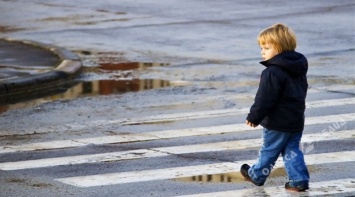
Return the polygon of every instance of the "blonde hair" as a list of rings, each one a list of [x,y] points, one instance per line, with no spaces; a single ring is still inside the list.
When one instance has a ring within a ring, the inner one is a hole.
[[[267,43],[274,45],[275,49],[280,53],[286,51],[294,51],[297,45],[296,36],[295,34],[290,28],[283,24],[276,24],[269,27],[260,32],[258,36],[258,43],[260,46],[263,45]]]

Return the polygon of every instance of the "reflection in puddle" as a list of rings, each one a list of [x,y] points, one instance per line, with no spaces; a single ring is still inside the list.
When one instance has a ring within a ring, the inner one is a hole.
[[[95,80],[87,82],[82,82],[74,87],[71,88],[63,95],[65,99],[75,98],[84,95],[90,96],[101,95],[118,94],[128,92],[134,92],[153,89],[161,88],[166,87],[172,84],[168,81],[156,79],[139,79],[139,78],[123,80],[119,78],[126,78],[132,76],[121,76],[116,80],[112,80],[108,79],[102,80]],[[150,67],[159,66],[165,66],[170,65],[165,63],[154,63],[132,62],[122,62],[116,63],[114,59],[106,57],[105,59],[100,59],[100,63],[98,67],[91,68],[86,71],[88,72],[92,72],[107,76],[104,78],[110,78],[113,74],[117,79],[117,72],[134,70],[143,69]],[[132,73],[130,72],[125,72],[126,75]]]
[[[211,183],[233,183],[242,182],[246,181],[239,171],[235,171],[237,172],[224,173],[220,174],[208,174],[193,176],[189,177],[185,177],[173,179],[175,181],[190,182]],[[273,170],[269,176],[271,178],[281,177],[285,176],[286,177],[287,175],[284,169],[285,168],[275,168],[277,169],[273,169]],[[308,166],[308,168],[309,172],[313,172],[317,169],[313,166]]]
[[[113,71],[120,70],[120,71],[124,70],[143,69],[151,67],[156,67],[169,66],[169,64],[167,63],[156,63],[138,62],[127,62],[111,63],[113,62],[107,63],[101,62],[99,66],[100,69],[105,70]]]
[[[172,179],[176,181],[189,182],[193,182],[212,183],[229,183],[233,182],[233,183],[237,182],[241,182],[245,180],[244,179],[242,175],[238,172],[230,172],[232,173],[214,174],[208,174],[195,176],[179,178],[174,179]]]
[[[134,79],[132,80],[102,80],[86,82],[82,82],[75,86],[69,89],[69,90],[62,94],[54,96],[51,98],[71,99],[83,96],[94,96],[101,95],[120,94],[128,92],[134,92],[152,89],[163,88],[171,85],[169,81],[150,79]]]

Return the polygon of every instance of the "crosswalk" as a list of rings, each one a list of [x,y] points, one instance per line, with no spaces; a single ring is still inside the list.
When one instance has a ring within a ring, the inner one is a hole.
[[[88,187],[106,185],[129,183],[133,182],[148,181],[166,179],[173,179],[175,178],[191,176],[203,174],[207,172],[213,174],[225,173],[232,172],[236,172],[236,166],[240,166],[244,163],[253,163],[255,160],[247,160],[245,161],[241,161],[209,164],[209,165],[188,166],[162,169],[141,171],[136,171],[125,173],[115,173],[95,175],[73,177],[58,179],[57,180],[67,184],[73,185],[79,187]],[[307,165],[317,165],[325,163],[350,162],[355,162],[355,152],[351,151],[344,151],[342,152],[328,153],[320,154],[306,155],[305,160],[307,161]],[[274,169],[281,168],[283,163],[280,159],[275,166]]]
[[[162,146],[110,152],[64,156],[48,156],[40,158],[1,162],[0,171],[14,171],[60,167],[64,168],[68,166],[92,164],[102,164],[110,162],[116,162],[139,161],[143,159],[156,159],[187,154],[198,154],[210,152],[221,153],[228,151],[236,151],[258,150],[262,143],[262,138],[245,139],[182,145]],[[4,146],[0,146],[0,155],[19,154],[37,152],[42,152],[66,149],[75,149],[84,148],[90,145],[102,146],[107,145],[116,145],[130,143],[157,142],[163,140],[170,140],[203,136],[214,136],[228,134],[239,134],[246,131],[257,132],[262,128],[252,128],[247,126],[243,124],[228,124],[215,126],[153,131],[141,133],[129,133],[107,136],[61,140]],[[159,181],[170,181],[193,176],[224,174],[232,173],[242,183],[244,179],[239,172],[239,167],[244,163],[254,163],[255,160],[216,161],[205,164],[187,165],[149,169],[111,172],[110,173],[90,172],[76,176],[52,177],[56,183],[81,188],[98,187]],[[303,146],[320,142],[325,143],[355,139],[355,129],[352,125],[355,121],[355,115],[354,111],[347,112],[338,114],[307,117],[305,125],[314,127],[321,124],[338,125],[339,127],[313,133],[305,133],[302,139]],[[241,115],[248,113],[248,108],[240,108],[236,109],[227,109],[168,114],[110,121],[106,124],[131,125],[149,123],[158,123],[162,121],[180,121]],[[317,196],[334,194],[355,195],[355,176],[349,173],[348,177],[335,178],[334,180],[323,180],[310,183],[311,189],[307,192],[299,194],[298,196]],[[256,196],[264,194],[266,196],[282,196],[295,195],[287,193],[282,185],[276,184],[259,188],[249,187],[251,188],[222,191],[193,193],[175,196],[205,197],[214,196]],[[353,165],[355,161],[355,151],[349,150],[341,150],[325,153],[314,153],[309,149],[305,149],[305,159],[308,167],[325,164],[334,165],[341,163],[349,163]],[[333,106],[348,106],[353,109],[355,105],[355,98],[342,98],[307,101],[307,109],[323,108]],[[280,157],[274,169],[283,169],[283,163]],[[105,124],[102,120],[96,124]],[[350,126],[345,127],[348,122]]]

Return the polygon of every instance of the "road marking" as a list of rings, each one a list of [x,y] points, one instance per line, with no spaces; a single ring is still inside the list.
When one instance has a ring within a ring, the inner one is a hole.
[[[80,129],[84,129],[90,126],[97,126],[111,124],[127,125],[138,124],[153,123],[157,123],[163,121],[174,121],[190,119],[194,119],[225,116],[239,115],[244,114],[248,112],[250,108],[233,108],[231,109],[226,109],[205,111],[191,112],[180,113],[170,114],[157,115],[144,117],[134,118],[126,118],[114,120],[97,120],[91,121],[86,124],[71,124],[66,126],[74,130]],[[343,98],[341,99],[337,99],[321,100],[311,101],[306,103],[307,108],[312,108],[343,105],[351,104],[355,104],[355,98]]]
[[[70,165],[88,163],[94,163],[105,162],[125,160],[140,159],[148,157],[153,157],[166,156],[170,155],[167,153],[159,152],[154,150],[144,149],[139,149],[137,150],[127,151],[108,153],[97,154],[85,155],[74,156],[62,157],[51,158],[32,160],[19,161],[15,162],[10,162],[0,163],[0,170],[16,170],[33,168],[50,167],[64,165]]]
[[[285,190],[284,186],[270,187],[255,187],[252,189],[248,189],[227,191],[208,193],[203,193],[190,195],[176,196],[177,197],[214,197],[237,196],[254,196],[257,194],[261,194],[264,196],[282,197],[289,196],[328,196],[334,194],[354,194],[355,190],[355,178],[350,178],[348,179],[341,179],[328,181],[316,182],[310,182],[310,189],[305,192],[296,193],[294,192],[289,192]]]
[[[181,99],[179,101],[173,102],[169,101],[165,103],[158,102],[156,103],[150,103],[139,105],[139,108],[143,108],[162,107],[170,107],[174,106],[191,105],[192,102],[196,104],[197,103],[203,103],[216,102],[219,100],[225,101],[226,100],[236,100],[240,101],[243,100],[247,100],[249,101],[254,99],[255,94],[245,93],[240,93],[236,94],[230,95],[225,95],[221,96],[221,95],[208,96],[201,99],[201,97],[191,100],[192,99],[187,100]],[[318,90],[312,89],[312,92],[321,92]],[[135,106],[128,106],[131,107],[137,107]]]
[[[129,119],[125,121],[121,121],[120,124],[123,125],[141,124],[150,123],[154,123],[166,121],[174,121],[191,119],[208,118],[212,117],[229,116],[240,115],[248,113],[250,109],[250,107],[246,108],[242,108],[238,109],[236,108],[205,111],[191,112],[187,113],[183,113],[167,114],[151,116]],[[306,103],[307,108],[315,108],[332,106],[347,105],[355,104],[355,98],[345,98],[341,99],[320,100],[312,101]]]
[[[167,147],[144,149],[140,149],[128,151],[114,152],[108,153],[73,156],[50,158],[12,162],[8,162],[0,163],[0,170],[18,170],[32,168],[50,167],[64,165],[69,165],[89,163],[109,162],[127,160],[167,156],[177,154],[181,154],[205,152],[216,151],[240,150],[260,148],[262,144],[262,139],[249,139],[247,140],[242,140],[212,143],[192,145],[188,145]],[[302,136],[302,142],[307,143],[311,143],[317,141],[325,141],[345,139],[354,139],[354,135],[355,130],[348,130],[325,134],[310,134]]]
[[[45,150],[78,147],[85,146],[89,144],[93,144],[97,145],[130,142],[136,142],[152,140],[165,139],[196,136],[238,132],[256,130],[260,129],[260,127],[254,128],[248,126],[244,124],[230,124],[232,125],[227,125],[182,129],[160,131],[152,132],[148,132],[140,134],[129,134],[123,135],[105,136],[92,138],[88,138],[69,140],[65,140],[45,142],[37,143],[25,144],[17,146],[4,146],[0,147],[0,153],[7,153],[25,151]],[[311,117],[306,118],[305,125],[311,125],[329,123],[343,123],[347,121],[355,121],[355,113],[351,113],[347,114],[343,114],[323,116]]]
[[[252,163],[256,160],[248,160],[246,161],[226,162],[222,163],[208,164],[204,165],[190,166],[170,168],[150,170],[115,173],[103,174],[84,176],[71,177],[55,179],[55,180],[60,182],[78,187],[88,187],[109,185],[140,182],[147,181],[173,179],[177,178],[195,176],[203,174],[212,174],[229,173],[239,171],[240,166],[245,163]],[[317,154],[309,155],[305,155],[305,160],[308,165],[316,165],[328,163],[349,162],[355,162],[355,151],[345,151],[343,152],[337,152]],[[283,163],[280,157],[274,168],[279,168],[283,167]]]

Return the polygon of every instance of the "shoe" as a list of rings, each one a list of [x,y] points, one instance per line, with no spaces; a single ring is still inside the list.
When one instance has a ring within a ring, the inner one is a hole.
[[[288,181],[285,185],[285,189],[289,191],[301,192],[304,191],[308,190],[310,188],[307,186],[302,186],[292,187],[289,183]]]
[[[259,186],[263,186],[263,184],[258,183],[252,180],[253,179],[249,176],[248,171],[250,167],[248,164],[243,164],[240,169],[240,171],[244,178],[248,181],[252,182],[254,185]]]

